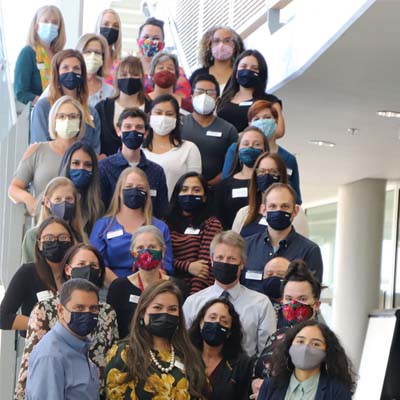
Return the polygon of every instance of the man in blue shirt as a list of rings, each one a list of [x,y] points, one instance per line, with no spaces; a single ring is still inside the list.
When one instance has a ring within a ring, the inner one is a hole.
[[[262,292],[262,286],[263,270],[266,263],[274,257],[284,257],[291,261],[295,259],[300,259],[304,261],[320,282],[322,281],[323,271],[323,265],[321,253],[319,246],[315,243],[296,232],[292,225],[293,220],[299,211],[299,207],[296,203],[296,194],[290,185],[281,183],[275,183],[267,189],[265,196],[266,216],[268,226],[264,232],[253,235],[246,238],[247,248],[247,261],[241,279],[242,283],[248,288]]]
[[[156,217],[160,218],[166,215],[168,207],[168,193],[165,174],[161,166],[147,159],[140,147],[143,141],[147,125],[147,118],[145,113],[137,108],[128,108],[123,111],[119,117],[116,129],[117,135],[121,137],[122,145],[121,150],[99,162],[100,185],[102,198],[105,208],[109,207],[115,188],[118,179],[121,172],[128,167],[133,166],[142,169],[145,173],[149,182],[152,199],[153,209],[153,213]]]
[[[60,292],[60,302],[57,307],[59,321],[52,330],[48,332],[34,348],[29,359],[26,390],[26,400],[96,400],[99,396],[99,373],[96,366],[88,359],[88,349],[91,342],[85,337],[96,328],[99,310],[98,288],[86,279],[75,278],[64,283]]]

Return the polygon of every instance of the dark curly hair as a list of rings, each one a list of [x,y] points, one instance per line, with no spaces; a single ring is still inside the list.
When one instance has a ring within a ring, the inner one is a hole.
[[[230,330],[230,334],[225,343],[222,349],[222,355],[225,360],[234,360],[244,351],[242,345],[243,334],[242,327],[239,316],[231,302],[225,298],[217,298],[211,300],[204,304],[204,305],[200,310],[189,331],[189,335],[194,346],[200,350],[203,350],[203,341],[200,330],[200,324],[209,308],[217,303],[221,303],[227,306],[229,313],[232,318],[232,325]]]
[[[333,379],[340,383],[352,393],[354,393],[356,385],[356,376],[351,362],[348,358],[339,340],[333,331],[326,325],[314,320],[309,320],[294,326],[288,330],[284,339],[278,345],[273,355],[272,360],[273,367],[271,381],[272,387],[283,388],[289,384],[290,378],[295,368],[292,362],[289,354],[289,350],[297,334],[305,327],[314,326],[318,327],[326,343],[326,357],[320,367],[322,373],[326,373],[329,379]]]

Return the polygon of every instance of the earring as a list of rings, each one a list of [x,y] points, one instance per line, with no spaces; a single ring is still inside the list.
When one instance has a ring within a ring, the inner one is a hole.
[[[144,326],[144,322],[143,318],[140,318],[139,323],[140,326]]]

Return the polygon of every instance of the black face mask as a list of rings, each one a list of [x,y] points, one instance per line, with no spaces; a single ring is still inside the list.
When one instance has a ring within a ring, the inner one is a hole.
[[[270,174],[263,174],[265,175],[260,175],[256,177],[256,179],[257,189],[261,192],[265,192],[273,183],[280,182],[280,176],[278,176]]]
[[[67,72],[69,73],[64,73],[60,74],[59,79],[61,85],[70,90],[76,89],[80,89],[82,86],[82,76],[73,72]]]
[[[108,45],[112,45],[117,41],[119,33],[119,30],[114,28],[104,27],[100,27],[100,33],[107,41]]]
[[[265,295],[269,297],[271,299],[279,299],[281,296],[281,285],[283,280],[280,278],[276,276],[272,276],[265,279],[263,279],[262,284],[263,291]]]
[[[259,84],[260,78],[259,80],[259,75],[257,72],[247,69],[243,69],[238,71],[237,80],[240,86],[247,88],[255,87]]]
[[[171,339],[174,334],[178,328],[179,321],[179,317],[175,315],[172,315],[168,313],[155,313],[153,314],[149,314],[149,323],[146,328],[150,334],[155,336],[164,338]]]
[[[212,266],[213,264],[213,273],[214,275],[216,280],[221,283],[227,285],[233,283],[237,278],[237,274],[239,269],[239,265],[237,264],[233,264],[221,262],[213,261]]]
[[[178,197],[178,201],[180,206],[184,211],[191,212],[195,211],[202,207],[204,204],[202,197],[203,196],[193,195],[179,195]]]
[[[134,130],[130,131],[122,132],[122,143],[127,147],[132,150],[136,150],[137,149],[142,145],[144,138],[144,133],[136,131],[137,130]]]
[[[71,247],[72,243],[73,242],[60,242],[57,240],[53,241],[43,241],[42,244],[42,253],[46,259],[52,262],[57,263],[61,262],[67,250]]]
[[[118,84],[118,88],[124,93],[128,95],[132,95],[137,93],[142,90],[143,86],[142,81],[140,78],[121,78],[117,80]]]
[[[123,201],[126,206],[131,209],[136,209],[143,208],[145,204],[147,195],[145,191],[135,188],[130,188],[128,189],[123,189]]]
[[[87,265],[73,268],[71,272],[71,278],[80,278],[85,279],[89,281],[98,287],[101,287],[100,274],[100,269],[96,269],[94,268],[89,264]]]
[[[201,335],[203,339],[208,345],[213,347],[217,347],[225,343],[227,336],[229,333],[229,329],[224,327],[218,322],[205,322],[201,331]]]

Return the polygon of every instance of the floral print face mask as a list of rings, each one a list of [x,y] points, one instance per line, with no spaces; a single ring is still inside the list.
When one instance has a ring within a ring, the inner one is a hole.
[[[292,325],[302,322],[311,318],[314,313],[313,306],[293,300],[290,302],[282,305],[282,313],[285,319]]]
[[[133,268],[134,270],[141,269],[148,271],[151,271],[159,266],[162,259],[162,251],[153,249],[141,249],[141,250],[131,252],[134,259]]]

